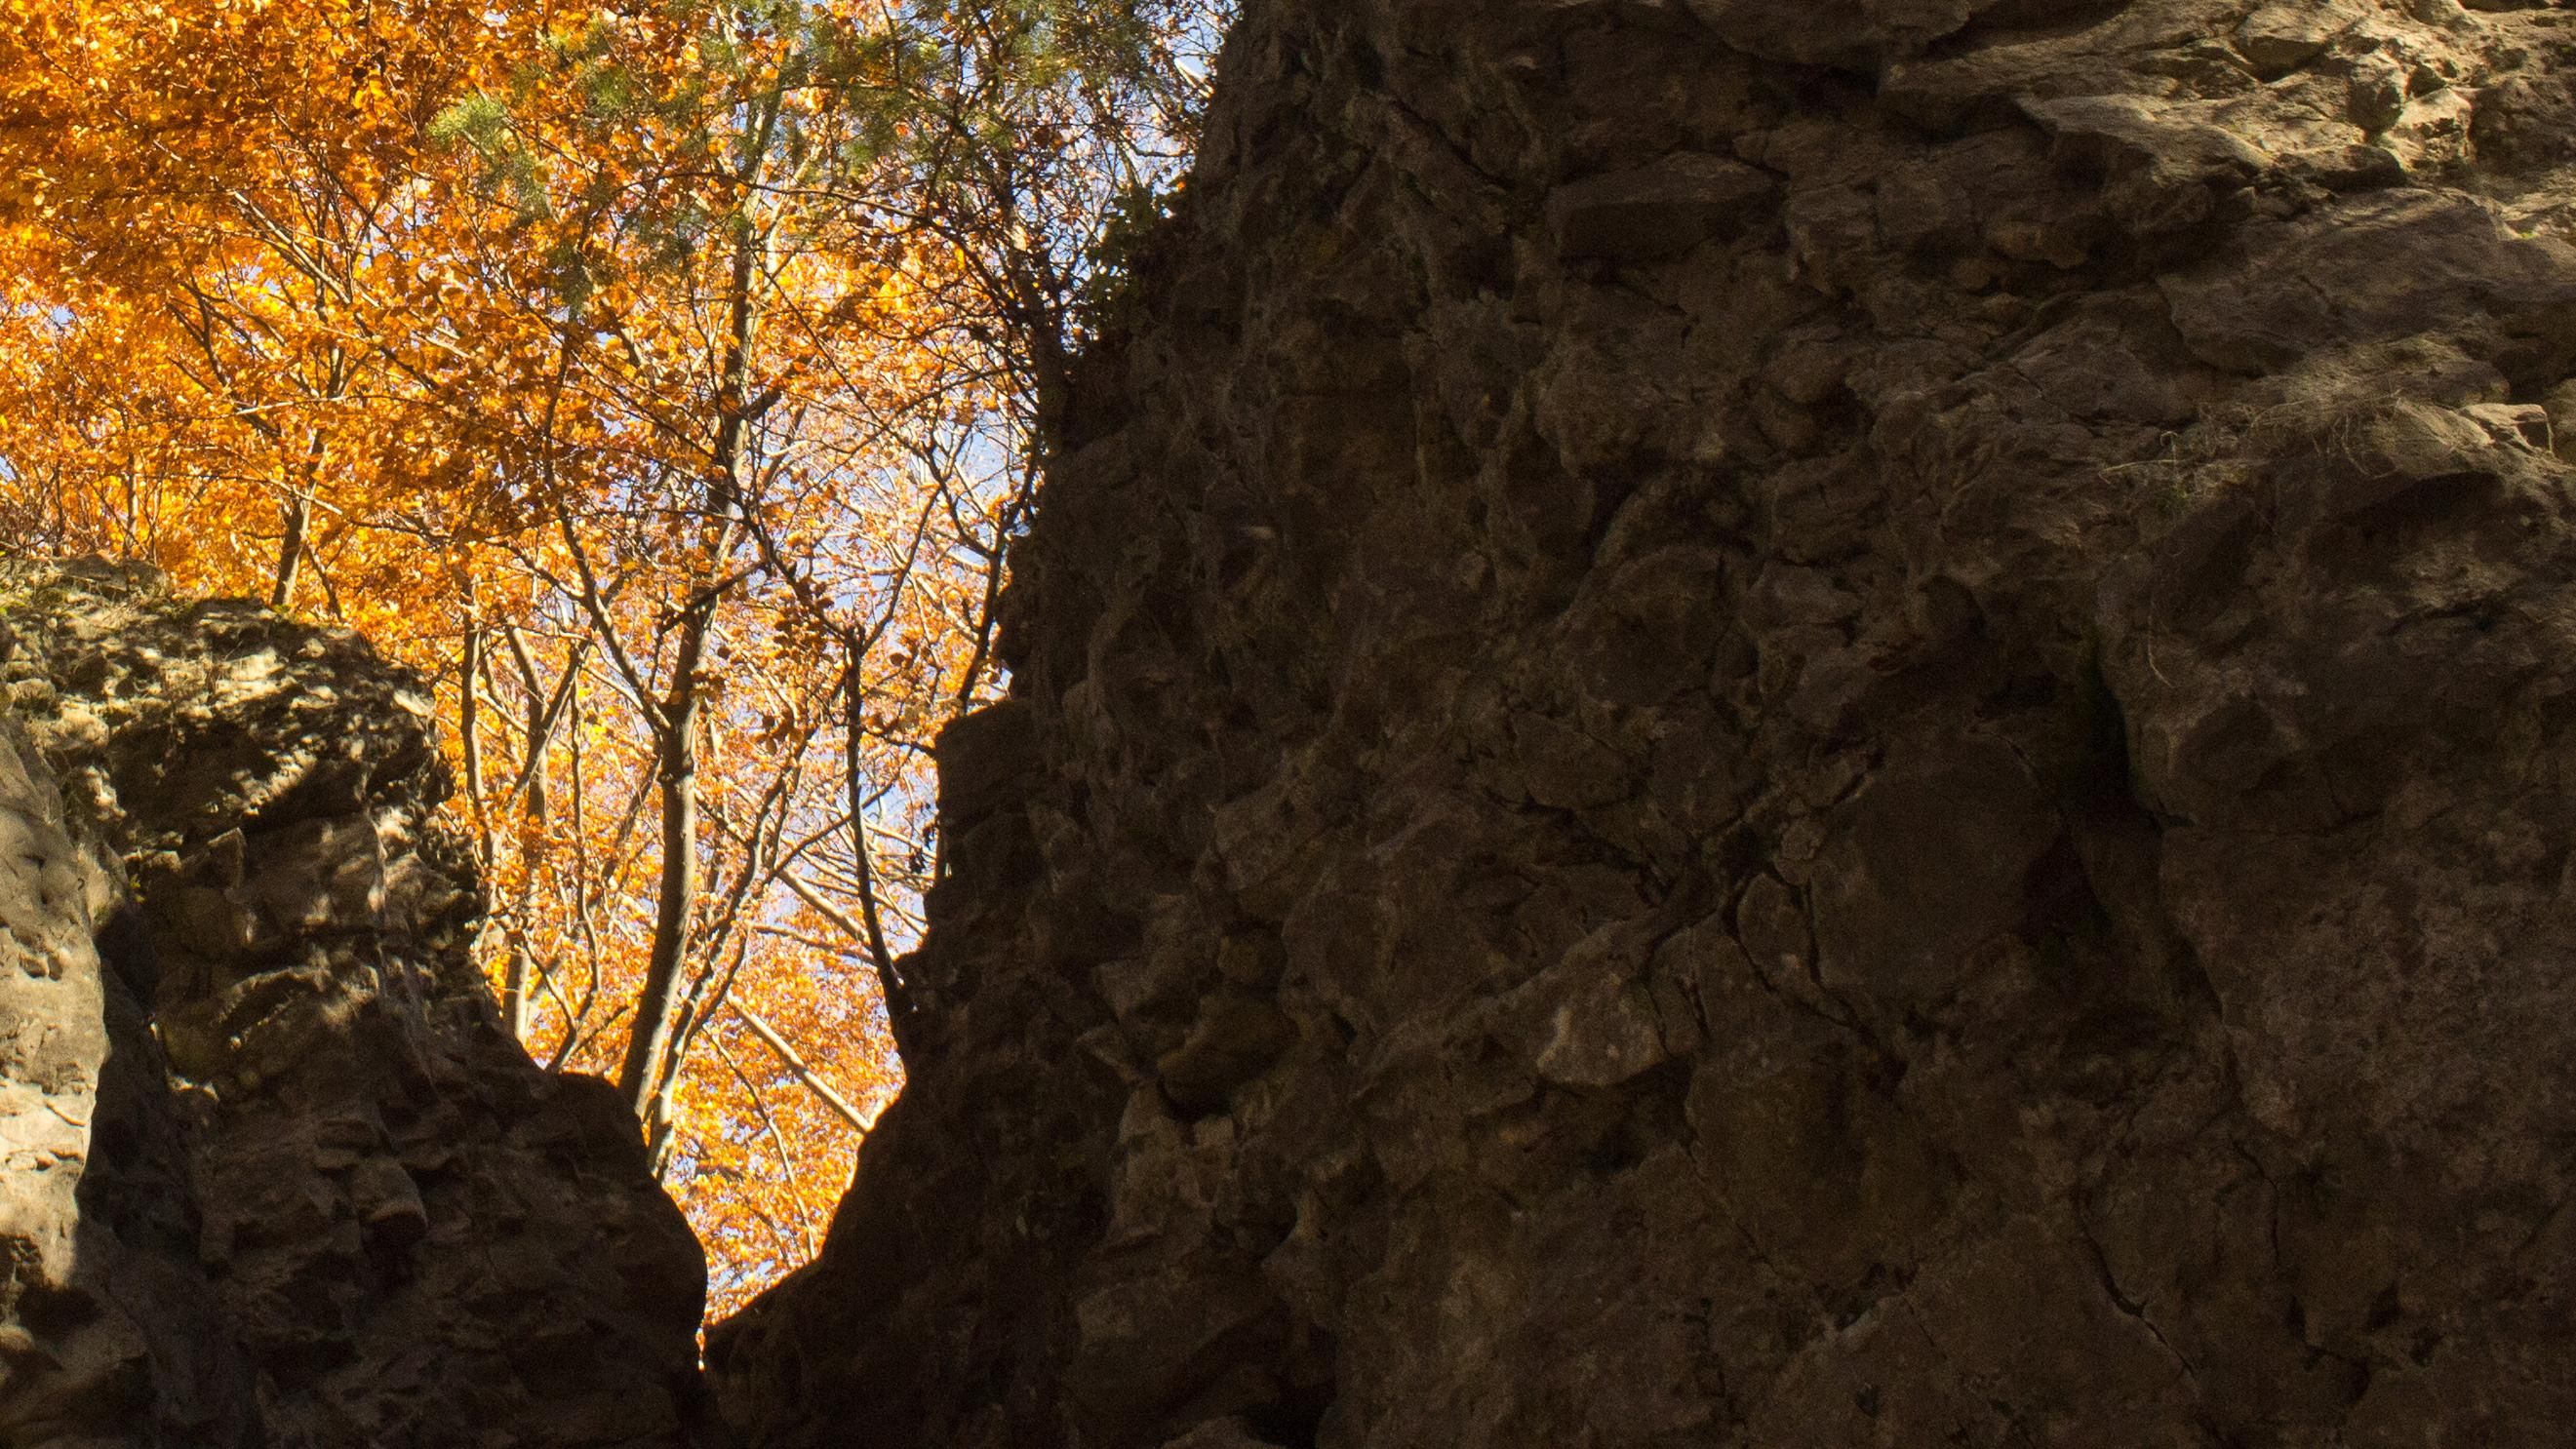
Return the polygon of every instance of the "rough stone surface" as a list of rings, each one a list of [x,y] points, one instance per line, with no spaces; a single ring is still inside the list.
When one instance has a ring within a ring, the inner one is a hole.
[[[1416,1446],[2455,1446],[2562,1442],[2576,1409],[2576,476],[2551,446],[2576,428],[2576,14],[2495,4],[1957,0],[1279,0],[1250,10],[1228,49],[1202,166],[1119,326],[1087,357],[1009,615],[1017,698],[951,737],[944,882],[900,1012],[911,1085],[873,1141],[821,1261],[715,1334],[709,1356],[729,1411],[756,1445]]]
[[[0,564],[6,700],[0,719],[0,1443],[12,1449],[331,1449],[681,1445],[701,1418],[693,1339],[704,1286],[704,1263],[679,1214],[649,1178],[631,1116],[604,1082],[545,1076],[505,1034],[464,949],[479,910],[468,863],[429,817],[447,789],[420,695],[351,636],[296,627],[246,603],[181,604],[139,574]]]

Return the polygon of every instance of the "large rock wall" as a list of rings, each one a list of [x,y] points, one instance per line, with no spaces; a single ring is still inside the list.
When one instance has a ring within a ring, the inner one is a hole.
[[[2576,15],[2508,0],[2104,0],[1270,0],[1233,37],[1199,173],[1117,328],[1086,358],[1009,614],[1016,697],[945,741],[947,877],[897,1006],[912,1085],[872,1139],[822,1260],[713,1337],[709,1363],[750,1442],[771,1446],[2183,1446],[2542,1445],[2576,1423],[2576,474],[2553,451],[2576,437]]]
[[[480,909],[469,864],[429,815],[447,791],[420,694],[351,636],[297,627],[247,603],[182,603],[137,574],[0,564],[6,705],[0,705],[0,1444],[12,1449],[674,1449],[702,1423],[693,1341],[704,1290],[704,1263],[683,1219],[649,1176],[632,1116],[605,1082],[543,1074],[505,1033],[466,948]]]

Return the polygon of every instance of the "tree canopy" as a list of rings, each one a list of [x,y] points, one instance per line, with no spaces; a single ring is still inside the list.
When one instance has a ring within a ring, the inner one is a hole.
[[[616,1078],[715,1261],[718,1304],[734,1302],[814,1251],[864,1128],[900,1084],[884,998],[938,865],[927,746],[943,723],[995,693],[994,607],[1038,472],[1043,426],[1112,224],[1180,178],[1224,1],[638,0],[588,7],[523,0],[41,0],[0,26],[0,531],[26,549],[150,561],[188,589],[241,595],[360,629],[436,684],[468,833],[493,902],[482,946],[510,1025],[542,1062]]]

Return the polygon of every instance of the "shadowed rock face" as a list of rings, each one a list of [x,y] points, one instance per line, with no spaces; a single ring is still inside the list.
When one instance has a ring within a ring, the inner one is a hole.
[[[1950,0],[1284,0],[1255,5],[1231,45],[1200,171],[1116,326],[1084,363],[1009,612],[1017,697],[947,740],[947,878],[900,1010],[911,1087],[872,1141],[822,1260],[716,1335],[710,1355],[730,1411],[757,1445],[1121,1446],[2468,1445],[2559,1442],[2576,1416],[2576,892],[2576,512],[2553,441],[2576,435],[2575,16],[2516,3]]]
[[[2027,0],[1282,0],[1255,7],[1232,44],[1200,174],[1060,415],[1053,480],[1008,606],[1017,697],[943,740],[945,878],[895,1008],[912,1084],[873,1137],[823,1258],[710,1339],[724,1410],[751,1445],[1233,1449],[1984,1444],[2279,1449],[2554,1444],[2576,1417],[2576,890],[2576,475],[2575,22],[2506,1],[2029,4]],[[467,959],[471,872],[427,818],[444,788],[421,701],[354,642],[105,572],[6,569],[0,783],[0,1446],[671,1446],[700,1435],[691,1337],[703,1270],[607,1088],[539,1074],[501,1033]]]
[[[428,816],[447,791],[422,695],[351,636],[296,627],[246,603],[181,604],[136,575],[0,564],[7,706],[0,714],[0,1259],[0,1446],[204,1449],[680,1445],[697,1415],[694,1337],[704,1264],[683,1220],[649,1177],[631,1116],[604,1082],[542,1074],[504,1033],[465,949],[480,910],[469,864]]]

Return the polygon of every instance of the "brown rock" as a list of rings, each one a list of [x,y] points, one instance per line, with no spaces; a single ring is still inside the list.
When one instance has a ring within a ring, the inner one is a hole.
[[[0,586],[15,644],[6,666],[20,712],[0,727],[0,1262],[0,1441],[31,1446],[487,1446],[501,1425],[520,1446],[684,1445],[700,1433],[692,1338],[704,1291],[703,1261],[679,1214],[648,1176],[633,1120],[605,1083],[545,1076],[500,1029],[488,990],[464,953],[477,906],[461,853],[428,818],[446,786],[406,680],[349,637],[316,634],[247,604],[182,604],[141,574],[4,564]]]
[[[1547,201],[1547,222],[1551,239],[1563,257],[1642,261],[1678,255],[1726,231],[1744,228],[1766,219],[1765,202],[1776,189],[1776,178],[1756,168],[1722,157],[1682,153],[1630,171],[1586,178],[1555,190]]]
[[[2576,1213],[2570,818],[2576,818],[2576,496],[2564,458],[2576,371],[2576,254],[2564,242],[2576,58],[2553,9],[2152,0],[2073,7],[1957,0],[1278,4],[1252,7],[1231,42],[1200,168],[1153,277],[1084,362],[1008,605],[1016,763],[961,773],[953,807],[1044,839],[964,882],[913,967],[958,989],[903,1016],[910,1076],[817,1263],[709,1338],[720,1393],[750,1443],[911,1445],[1355,1446],[2556,1443],[2576,1406]]]

